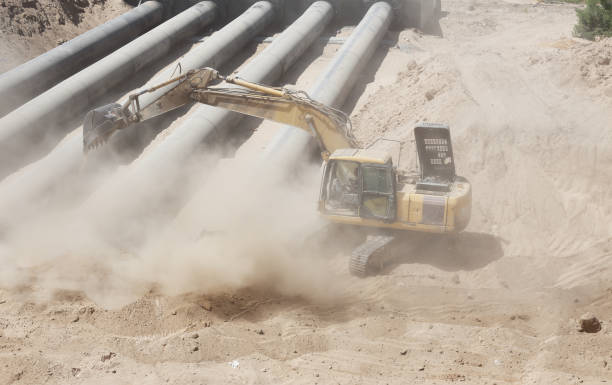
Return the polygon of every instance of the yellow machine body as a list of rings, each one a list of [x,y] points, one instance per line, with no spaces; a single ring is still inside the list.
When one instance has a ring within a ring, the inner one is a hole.
[[[328,219],[333,222],[353,225],[435,233],[455,233],[464,230],[469,222],[471,214],[471,185],[465,178],[456,176],[453,181],[447,184],[447,191],[434,191],[423,189],[417,182],[420,176],[407,177],[398,173],[388,152],[365,149],[340,149],[333,152],[325,164],[319,206],[320,212]],[[334,178],[334,165],[347,165],[356,170],[356,192],[351,201],[343,207],[330,205],[329,202],[333,194],[331,186]],[[368,192],[367,183],[363,180],[368,176],[367,169],[374,170],[390,183],[383,183],[384,187],[373,194]]]
[[[358,212],[355,216],[332,214],[321,210],[323,216],[332,222],[361,226],[384,228],[435,233],[455,233],[463,231],[470,221],[471,205],[471,184],[466,181],[457,181],[450,194],[440,195],[431,195],[431,193],[417,192],[414,184],[406,184],[397,194],[396,217],[394,221],[386,221],[379,219],[366,218],[360,217]],[[425,214],[429,211],[434,211],[444,213],[434,218]],[[322,201],[318,207],[323,207]]]

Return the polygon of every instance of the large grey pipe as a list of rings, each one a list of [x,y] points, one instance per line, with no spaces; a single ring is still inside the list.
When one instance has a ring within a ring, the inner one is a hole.
[[[32,209],[36,210],[33,203],[56,183],[66,183],[67,175],[77,173],[80,165],[83,160],[81,128],[79,128],[58,145],[50,154],[7,178],[0,183],[0,225],[11,218],[29,216],[26,212]],[[239,52],[255,36],[260,35],[273,19],[274,13],[272,5],[267,1],[259,1],[237,18],[215,33],[194,49],[190,51],[180,60],[181,66],[184,70],[199,68],[207,66],[217,68]],[[172,65],[151,79],[144,88],[149,88],[170,78],[175,69],[176,65]],[[87,183],[80,178],[78,183]],[[116,134],[117,140],[122,135]]]
[[[240,71],[237,76],[252,82],[271,84],[277,80],[305,51],[322,32],[333,16],[333,7],[326,1],[317,1],[310,6],[301,17],[290,26],[263,51]],[[157,164],[170,164],[174,162],[179,162],[188,155],[211,133],[237,123],[244,116],[226,110],[203,105],[197,105],[186,120],[173,130],[171,134],[152,151],[139,159],[133,167],[150,168]]]
[[[362,20],[352,33],[310,91],[309,95],[314,99],[324,104],[338,108],[343,105],[351,89],[367,64],[387,31],[392,18],[392,8],[387,2],[381,1],[372,5]],[[274,160],[288,164],[304,157],[304,151],[312,140],[311,134],[290,126],[283,126],[269,144],[263,154],[263,159]]]
[[[180,62],[183,72],[204,67],[217,68],[231,57],[237,54],[239,49],[254,38],[256,33],[263,32],[263,28],[269,24],[274,16],[274,9],[270,1],[260,1],[254,4],[241,15],[224,28],[205,39],[204,43],[184,57]],[[179,83],[173,83],[154,92],[141,95],[139,101],[142,108],[146,107]],[[166,74],[161,74],[152,79],[148,84],[158,84],[171,78]]]
[[[282,126],[259,159],[255,156],[251,158],[245,157],[253,154],[247,151],[244,158],[226,174],[221,169],[221,175],[233,175],[239,172],[239,181],[232,180],[225,184],[223,180],[214,179],[193,195],[191,201],[184,206],[178,216],[166,229],[170,232],[180,228],[178,236],[185,234],[189,237],[199,236],[197,232],[208,225],[214,228],[220,224],[206,222],[208,213],[201,208],[210,206],[206,201],[209,197],[208,192],[223,190],[225,198],[223,204],[227,202],[244,207],[261,204],[259,197],[286,185],[288,173],[293,170],[298,162],[310,158],[310,147],[313,141],[310,133],[291,126]],[[373,5],[311,89],[309,95],[319,101],[337,108],[343,104],[355,82],[362,75],[364,68],[370,60],[384,35],[390,23],[392,11],[386,2],[380,2]],[[234,215],[243,212],[239,209],[229,211],[227,215]],[[233,218],[229,218],[227,223],[232,223]],[[316,177],[312,183],[319,183]],[[248,196],[243,195],[248,190]]]
[[[75,73],[81,70],[114,51],[161,22],[164,14],[164,6],[158,1],[148,1],[132,10],[97,27],[5,73],[0,76],[0,118],[17,107]]]
[[[151,211],[151,207],[157,207],[168,194],[177,194],[176,185],[184,188],[185,181],[181,181],[181,168],[205,138],[216,132],[222,132],[240,120],[242,116],[225,110],[204,105],[195,105],[186,119],[161,140],[152,145],[133,163],[126,169],[93,194],[83,208],[88,217],[101,219],[98,223],[100,233],[111,239],[124,236],[133,240],[146,233],[146,223],[133,222],[135,218],[149,217],[153,215],[167,215],[172,214],[166,210]],[[276,81],[305,51],[322,32],[333,17],[333,8],[327,1],[317,1],[310,6],[305,13],[289,27],[269,46],[241,70],[237,76],[250,81],[270,84]],[[124,223],[132,223],[130,234],[119,234],[116,227],[117,221]],[[95,215],[87,215],[91,210]],[[118,195],[122,199],[115,199]]]
[[[97,104],[99,99],[111,88],[133,75],[147,65],[169,53],[180,42],[200,32],[216,18],[216,3],[209,1],[202,1],[97,62],[62,82],[0,119],[0,178],[28,162],[40,156],[54,146],[66,132],[65,123],[70,119],[84,114],[86,110]]]

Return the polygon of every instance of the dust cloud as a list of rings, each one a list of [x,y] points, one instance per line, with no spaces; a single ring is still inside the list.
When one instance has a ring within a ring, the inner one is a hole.
[[[3,236],[0,262],[3,266],[0,277],[3,286],[35,286],[52,295],[54,289],[80,290],[101,306],[116,308],[136,300],[154,287],[162,293],[175,295],[190,292],[212,294],[254,286],[270,289],[289,296],[302,296],[314,300],[328,300],[333,298],[332,282],[318,250],[308,238],[324,227],[316,209],[319,167],[315,165],[301,167],[290,181],[282,182],[277,174],[282,170],[241,161],[223,160],[218,164],[218,152],[210,151],[179,165],[170,163],[162,168],[147,169],[144,175],[141,168],[125,166],[109,177],[106,169],[96,170],[100,175],[94,178],[101,187],[84,201],[75,200],[71,206],[67,195],[43,205],[38,214],[12,226]]]
[[[474,187],[472,220],[467,230],[447,243],[424,238],[425,247],[405,251],[400,262],[379,275],[361,279],[347,277],[346,255],[315,241],[323,226],[314,209],[320,180],[317,165],[291,170],[285,179],[272,162],[256,163],[252,155],[221,160],[222,150],[188,161],[146,164],[139,160],[119,169],[98,170],[91,163],[68,178],[54,175],[60,165],[80,159],[80,152],[58,151],[35,168],[24,169],[19,184],[16,174],[0,183],[0,224],[0,340],[2,347],[1,383],[115,383],[119,381],[161,383],[268,383],[284,377],[288,382],[403,383],[407,377],[426,384],[446,382],[568,384],[609,382],[611,377],[612,263],[611,221],[612,119],[612,38],[592,43],[570,37],[575,20],[575,4],[520,1],[443,1],[442,38],[402,30],[351,108],[356,136],[365,143],[382,136],[405,142],[401,161],[414,165],[412,125],[419,120],[448,122],[451,127],[458,173],[468,178]],[[298,80],[305,89],[327,65],[337,48],[328,46]],[[602,331],[590,335],[577,330],[578,319],[589,311],[602,321]],[[259,154],[270,125],[256,129],[262,142],[249,141],[251,150]],[[55,187],[33,195],[37,183]],[[5,197],[9,184],[14,188],[11,203]]]
[[[154,239],[145,246],[145,254],[153,259],[146,266],[156,272],[155,280],[173,292],[196,291],[234,290],[246,286],[264,286],[288,295],[306,296],[311,299],[329,297],[332,280],[323,259],[318,257],[322,252],[308,239],[324,226],[316,210],[316,199],[319,171],[317,166],[303,167],[296,178],[282,183],[270,183],[275,170],[271,167],[265,170],[237,160],[221,164],[167,228],[160,239]]]

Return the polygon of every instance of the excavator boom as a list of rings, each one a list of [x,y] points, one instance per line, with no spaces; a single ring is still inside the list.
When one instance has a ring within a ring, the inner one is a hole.
[[[311,133],[317,140],[321,148],[323,158],[327,159],[330,153],[340,148],[355,148],[357,144],[351,133],[350,121],[344,113],[310,99],[306,93],[268,87],[232,77],[224,78],[216,70],[206,68],[196,70],[146,90],[131,95],[125,105],[113,104],[99,108],[87,113],[83,127],[84,150],[87,151],[105,142],[116,131],[127,127],[135,123],[144,121],[192,102],[197,102],[301,128]],[[139,96],[173,84],[178,83],[151,104],[141,108]],[[210,83],[216,80],[223,80],[238,87],[225,88],[209,87]]]
[[[192,99],[201,103],[230,110],[244,114],[257,117],[300,128],[311,133],[317,140],[322,151],[322,155],[325,160],[335,150],[341,148],[356,148],[356,142],[350,132],[350,122],[344,113],[316,102],[305,96],[287,91],[283,96],[271,96],[267,94],[259,94],[239,89],[206,89],[194,91],[191,95]]]

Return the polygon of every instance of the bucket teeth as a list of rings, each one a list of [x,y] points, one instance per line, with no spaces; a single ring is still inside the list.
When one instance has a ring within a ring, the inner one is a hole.
[[[92,141],[88,143],[84,143],[84,152],[87,153],[96,149],[102,146],[107,142],[106,138],[98,137]]]
[[[122,122],[115,113],[116,110],[121,109],[121,105],[115,103],[103,106],[89,112],[85,117],[83,125],[83,146],[84,154],[104,144],[115,131],[121,128]]]

